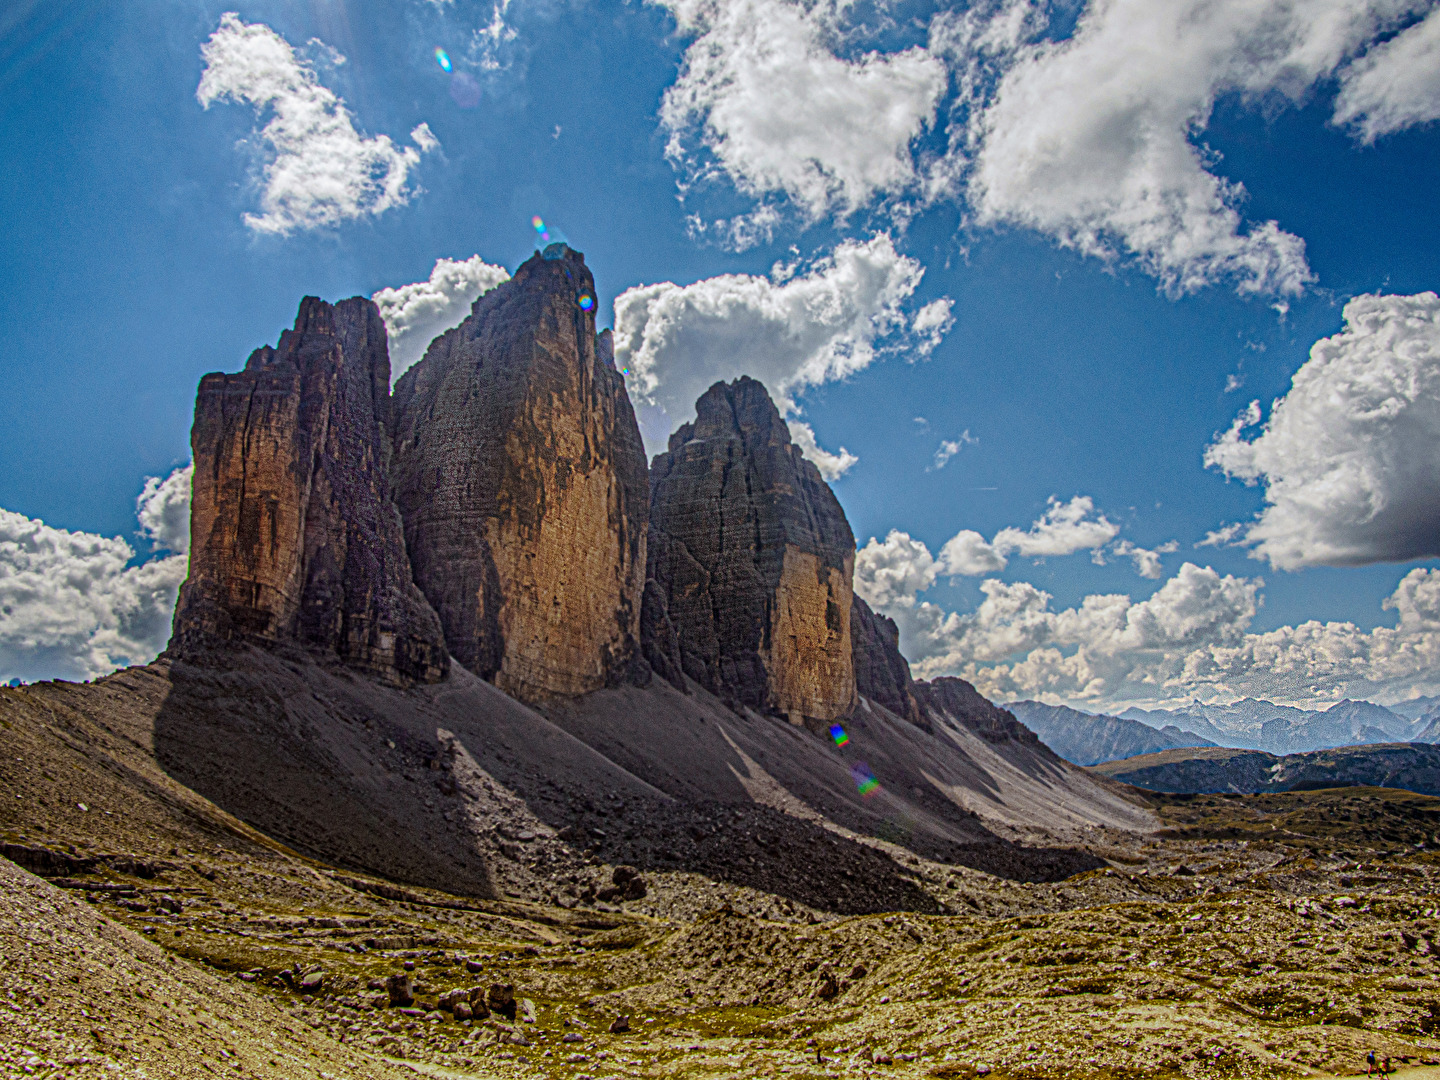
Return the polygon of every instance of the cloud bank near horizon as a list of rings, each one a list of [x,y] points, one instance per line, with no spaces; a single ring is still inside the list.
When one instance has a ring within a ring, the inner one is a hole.
[[[121,667],[151,661],[168,642],[178,589],[188,570],[190,482],[193,469],[188,464],[165,477],[147,479],[136,506],[140,532],[158,556],[134,566],[136,551],[125,539],[54,528],[14,512],[0,510],[0,680],[50,678],[89,680]]]

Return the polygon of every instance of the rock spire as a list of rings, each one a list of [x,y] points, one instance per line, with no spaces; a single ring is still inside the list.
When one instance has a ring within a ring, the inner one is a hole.
[[[181,589],[171,645],[180,649],[226,640],[289,641],[333,654],[350,665],[397,685],[439,680],[449,667],[439,621],[412,581],[399,518],[389,491],[389,364],[385,328],[375,304],[359,296],[333,305],[310,296],[302,300],[294,329],[283,333],[277,346],[257,348],[241,373],[205,375],[198,390],[192,438],[194,469],[189,577]]]
[[[524,701],[578,694],[648,675],[638,644],[646,556],[647,470],[638,425],[606,339],[596,340],[594,282],[581,254],[557,243],[524,263],[510,280],[478,298],[465,322],[433,341],[424,358],[401,378],[395,389],[394,439],[396,492],[416,582],[439,614],[452,656],[471,670]]]
[[[857,701],[850,621],[855,543],[842,509],[813,463],[804,458],[762,384],[744,376],[731,384],[717,383],[697,401],[697,418],[671,435],[668,451],[654,457],[651,475],[649,576],[656,588],[647,591],[646,628],[672,628],[678,648],[671,650],[664,635],[646,641],[652,665],[663,672],[677,660],[686,675],[731,701],[819,726],[847,714]]]

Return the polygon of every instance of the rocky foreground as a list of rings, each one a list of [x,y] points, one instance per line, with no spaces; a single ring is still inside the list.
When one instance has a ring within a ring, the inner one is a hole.
[[[1025,884],[908,855],[912,880],[950,914],[838,915],[695,873],[643,873],[587,859],[572,908],[452,895],[337,869],[302,857],[197,804],[167,821],[96,820],[97,810],[52,804],[50,828],[25,827],[8,804],[2,822],[7,862],[0,863],[0,954],[6,998],[0,1017],[0,1076],[397,1076],[405,1066],[429,1075],[583,1078],[617,1076],[1297,1076],[1361,1072],[1368,1049],[1402,1067],[1440,1063],[1440,966],[1437,962],[1440,800],[1391,790],[1347,790],[1208,799],[1155,796],[1160,835],[1098,834],[1089,846],[1107,865],[1059,882]]]

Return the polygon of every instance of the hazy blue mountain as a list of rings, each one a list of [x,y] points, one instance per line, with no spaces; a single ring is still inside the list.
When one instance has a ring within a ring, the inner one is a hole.
[[[1218,745],[1246,749],[1257,749],[1280,755],[1346,746],[1415,740],[1430,721],[1416,722],[1383,706],[1366,701],[1344,700],[1324,710],[1306,710],[1251,698],[1224,705],[1203,704],[1197,701],[1171,710],[1126,709],[1119,717],[1138,721],[1157,728],[1168,723]]]
[[[1138,721],[1159,730],[1171,726],[1217,745],[1258,750],[1258,744],[1254,740],[1237,735],[1231,731],[1222,729],[1209,721],[1197,708],[1206,708],[1197,704],[1173,710],[1146,710],[1135,707],[1128,708],[1119,714],[1119,718]]]
[[[1405,719],[1413,722],[1437,713],[1440,709],[1440,696],[1418,697],[1405,702],[1394,704],[1387,707],[1391,712]]]
[[[1171,725],[1158,730],[1138,721],[1105,714],[1091,714],[1063,706],[1055,706],[1027,700],[1008,703],[1004,706],[1058,755],[1078,765],[1090,765],[1169,749],[1211,746],[1217,745]]]

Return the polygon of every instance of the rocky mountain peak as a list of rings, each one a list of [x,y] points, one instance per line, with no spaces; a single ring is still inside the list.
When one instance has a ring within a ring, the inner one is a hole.
[[[176,612],[172,648],[183,650],[227,640],[288,641],[326,652],[385,681],[401,684],[439,680],[449,665],[437,618],[413,583],[389,479],[389,364],[385,327],[373,302],[357,297],[333,305],[308,296],[301,303],[294,328],[283,333],[277,346],[257,349],[239,374],[207,374],[199,386],[192,437],[194,461],[190,570]]]
[[[668,451],[652,461],[649,577],[655,582],[647,624],[673,626],[681,669],[702,685],[737,703],[820,726],[848,712],[855,704],[855,673],[850,639],[854,539],[842,509],[815,466],[800,454],[762,383],[743,377],[729,384],[717,383],[697,401],[697,418],[672,435]],[[665,668],[664,650],[648,648],[655,666]],[[663,604],[663,620],[653,606]]]
[[[742,376],[731,383],[716,383],[696,401],[696,420],[681,426],[671,437],[668,449],[672,452],[689,441],[719,438],[737,438],[749,445],[791,448],[789,430],[763,384],[747,376]]]
[[[467,320],[438,338],[396,386],[394,421],[396,492],[416,582],[438,612],[452,655],[468,668],[522,700],[578,694],[648,675],[638,650],[648,499],[645,453],[623,380],[596,334],[594,282],[581,253],[554,243],[522,264],[511,279],[477,299]]]

